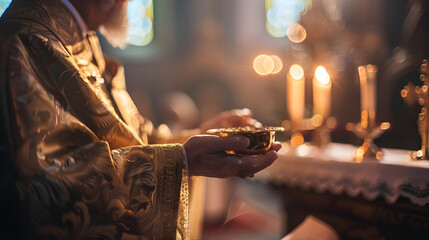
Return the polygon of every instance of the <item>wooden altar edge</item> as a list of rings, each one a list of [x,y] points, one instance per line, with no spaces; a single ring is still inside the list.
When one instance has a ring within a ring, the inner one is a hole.
[[[291,231],[296,227],[310,214],[324,221],[330,225],[335,229],[342,239],[429,239],[429,207],[421,207],[411,203],[409,199],[404,197],[400,196],[395,203],[387,204],[383,198],[378,197],[370,201],[360,194],[354,197],[350,197],[344,193],[336,195],[328,193],[318,193],[311,190],[303,190],[299,188],[293,188],[280,184],[270,183],[270,186],[281,195],[283,204],[287,218],[284,235]]]

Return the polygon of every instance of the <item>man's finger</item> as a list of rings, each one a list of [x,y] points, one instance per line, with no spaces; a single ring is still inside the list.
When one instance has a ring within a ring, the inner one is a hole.
[[[234,162],[232,167],[236,169],[238,173],[239,172],[250,172],[256,173],[272,164],[278,157],[277,153],[273,150],[269,150],[271,151],[268,151],[262,155],[254,156],[237,156]]]
[[[272,149],[276,151],[277,153],[282,147],[281,143],[277,142],[274,142],[272,146]]]
[[[251,110],[247,108],[242,108],[244,109],[238,109],[232,110],[232,113],[236,115],[242,116],[246,116],[251,117],[253,113],[252,112]]]

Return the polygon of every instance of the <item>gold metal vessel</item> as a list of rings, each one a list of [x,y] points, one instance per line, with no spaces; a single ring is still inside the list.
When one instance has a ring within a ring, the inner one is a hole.
[[[247,149],[231,151],[227,151],[227,153],[232,154],[258,155],[260,155],[267,151],[271,148],[272,144],[275,140],[275,132],[282,131],[286,131],[281,127],[264,127],[260,128],[244,127],[238,127],[236,128],[227,128],[211,129],[206,132],[208,133],[217,135],[223,137],[238,135],[241,135],[249,139],[250,143]]]

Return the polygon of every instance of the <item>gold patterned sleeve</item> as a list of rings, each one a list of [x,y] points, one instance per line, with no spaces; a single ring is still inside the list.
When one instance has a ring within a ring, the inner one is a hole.
[[[7,140],[1,142],[3,147],[11,153],[3,166],[8,166],[8,179],[2,179],[2,184],[9,185],[7,189],[2,189],[2,196],[7,196],[12,218],[15,232],[11,234],[21,239],[119,239],[125,235],[139,236],[143,239],[174,239],[178,236],[186,236],[186,230],[178,226],[187,226],[186,208],[179,207],[179,202],[186,202],[186,181],[182,181],[184,158],[181,145],[177,144],[123,146],[129,143],[139,143],[134,138],[134,134],[119,117],[112,115],[113,110],[104,106],[100,95],[93,94],[94,89],[82,75],[77,72],[73,65],[66,65],[57,59],[68,57],[51,49],[55,43],[48,38],[29,39],[36,46],[27,47],[28,38],[18,36],[11,40],[6,54],[2,52],[0,81],[1,89],[0,93],[2,121],[6,119],[8,132]],[[84,113],[90,115],[91,119],[82,118]],[[46,67],[40,66],[43,61],[47,62]],[[46,47],[53,51],[44,51]],[[66,94],[75,94],[73,98]],[[73,114],[79,110],[80,114]],[[59,80],[55,76],[61,76]]]
[[[129,233],[142,234],[150,239],[175,239],[176,233],[183,238],[187,236],[186,229],[186,218],[183,214],[187,207],[179,209],[179,202],[187,201],[186,198],[180,200],[181,191],[186,191],[186,180],[182,182],[183,160],[181,144],[171,144],[169,145],[154,145],[138,146],[122,149],[113,150],[113,157],[115,166],[123,176],[124,182],[128,189],[127,192],[129,201],[127,210],[134,213],[137,220],[137,224],[134,229],[130,229]]]
[[[139,135],[143,142],[152,144],[157,143],[163,145],[149,145],[155,147],[158,152],[168,146],[182,146],[177,143],[183,143],[190,136],[197,133],[194,131],[176,136],[172,136],[166,133],[162,128],[155,129],[151,121],[140,114],[138,110],[126,89],[124,73],[123,67],[116,61],[106,57],[106,69],[104,74],[107,80],[107,84],[111,95],[121,116],[131,129]],[[168,199],[171,197],[164,195],[164,190],[169,193],[175,193],[174,198],[178,200],[178,205],[174,205],[174,208],[165,208],[175,210],[168,212],[169,219],[173,219],[171,214],[176,213],[177,223],[177,234],[176,238],[186,240],[190,237],[189,228],[189,180],[186,172],[187,168],[186,164],[186,159],[181,159],[182,169],[176,173],[181,175],[181,185],[178,189],[171,189],[166,185],[160,185],[164,188],[168,188],[157,192],[160,196],[160,199]],[[160,166],[172,164],[170,154],[163,154],[164,157],[157,157],[154,162],[159,162]],[[148,145],[141,147],[135,147],[133,151],[141,148],[148,149]],[[121,151],[115,150],[114,158]],[[128,149],[126,155],[130,154]],[[163,224],[157,224],[156,226],[160,226]],[[170,224],[169,229],[173,226]],[[167,128],[167,126],[161,125]],[[167,214],[165,211],[163,214]]]

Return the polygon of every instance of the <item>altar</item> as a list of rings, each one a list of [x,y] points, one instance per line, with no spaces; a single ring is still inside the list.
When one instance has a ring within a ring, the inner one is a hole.
[[[371,160],[358,163],[354,161],[354,153],[358,147],[350,145],[335,143],[328,144],[323,150],[310,145],[303,145],[293,148],[284,143],[278,159],[269,167],[256,175],[257,180],[267,183],[281,196],[286,222],[284,228],[285,234],[289,232],[302,222],[307,215],[313,215],[329,224],[335,229],[342,239],[429,239],[429,161],[410,161],[407,150],[383,149],[383,160]]]

